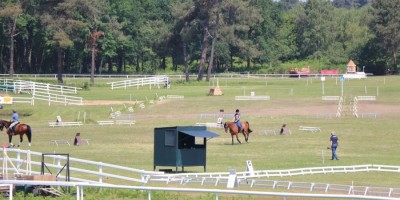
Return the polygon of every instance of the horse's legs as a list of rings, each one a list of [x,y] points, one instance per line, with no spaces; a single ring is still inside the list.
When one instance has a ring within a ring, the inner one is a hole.
[[[239,141],[238,133],[236,134],[236,138],[239,143],[240,145],[241,143],[240,139]]]
[[[9,142],[9,147],[13,147],[14,145],[12,143],[12,136],[9,131],[8,129],[7,134],[8,132]]]
[[[231,134],[232,142],[232,146],[234,143],[233,134],[232,136]]]
[[[244,131],[243,130],[243,134],[245,138],[245,141],[248,142],[248,132]]]
[[[21,134],[20,137],[20,141],[18,145],[19,148],[21,144],[22,144],[23,140],[23,134]]]

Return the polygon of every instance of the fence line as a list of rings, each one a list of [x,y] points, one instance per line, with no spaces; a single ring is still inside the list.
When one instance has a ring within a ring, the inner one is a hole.
[[[70,171],[74,172],[77,177],[70,177],[71,180],[90,182],[99,182],[101,183],[105,181],[104,177],[108,177],[117,179],[131,183],[138,183],[142,184],[146,182],[145,177],[146,175],[159,174],[164,174],[161,172],[149,171],[126,167],[111,164],[100,162],[91,161],[69,157],[69,161],[74,164],[74,167],[70,167]],[[25,159],[21,159],[31,157],[29,165],[37,166],[39,169],[41,166],[41,161],[42,153],[29,151],[30,150],[12,149],[7,149],[8,159],[2,158],[0,160],[3,162],[8,160],[16,163],[15,167],[5,169],[1,168],[4,171],[12,171],[16,173],[22,173],[41,174],[37,171],[30,171],[22,169],[22,165],[27,164]],[[46,162],[47,167],[51,170],[59,171],[63,168],[62,163],[66,162],[67,157],[59,155],[48,155],[49,159],[54,162],[52,163]],[[120,175],[108,173],[107,171],[114,171],[119,170]],[[59,178],[66,178],[60,174]],[[83,178],[77,178],[79,177],[85,177]],[[76,168],[81,167],[83,168]]]
[[[272,170],[246,171],[237,173],[237,182],[239,186],[246,186],[251,188],[258,187],[284,188],[292,190],[298,189],[302,191],[305,189],[311,192],[342,193],[347,196],[342,198],[350,198],[349,194],[363,197],[357,199],[387,199],[395,197],[400,199],[400,188],[371,187],[363,186],[355,186],[321,183],[311,183],[284,181],[261,180],[260,178],[280,177],[289,176],[313,174],[341,173],[358,172],[369,172],[373,171],[382,172],[391,172],[400,173],[400,166],[368,164],[368,165],[341,166],[319,167],[305,168],[282,170]],[[107,184],[102,184],[108,180],[103,177],[108,177],[124,181],[128,181],[129,185],[133,183],[140,184],[145,184],[151,182],[178,183],[179,184],[199,184],[204,185],[208,184],[219,185],[226,185],[229,177],[229,172],[201,173],[165,174],[162,172],[148,171],[125,167],[111,164],[80,159],[70,157],[69,160],[74,165],[70,169],[76,177],[70,177],[70,180],[83,182],[85,183],[72,183],[76,186],[79,185],[83,187],[98,185],[98,187],[106,187],[111,186],[116,188],[123,189],[121,186]],[[3,169],[5,165],[3,164],[2,170],[7,172],[11,171],[19,173],[23,172],[28,173],[30,167],[25,170],[21,169],[28,159],[28,156],[30,161],[29,165],[40,166],[42,164],[40,160],[42,153],[27,150],[13,149],[7,149],[7,152],[12,153],[13,157],[2,158],[1,161],[11,161],[16,163],[16,167]],[[58,155],[48,155],[49,159],[53,161],[53,163],[46,162],[46,168],[59,171],[64,167],[62,163],[66,161],[66,157]],[[45,185],[57,185],[68,184],[62,181],[56,181]],[[207,189],[203,192],[212,193],[217,190]],[[4,180],[0,180],[0,184],[10,184]],[[66,178],[59,173],[58,180]],[[248,191],[250,195],[258,195],[253,191]],[[162,190],[169,189],[160,187],[153,190]],[[41,174],[38,172],[30,171],[30,174]],[[277,193],[284,196],[292,193]],[[333,194],[323,194],[333,198]],[[117,174],[116,170],[122,171],[122,174]],[[318,194],[300,194],[303,195],[320,195]],[[106,169],[112,171],[113,173],[106,172]],[[30,159],[31,154],[35,159]],[[28,184],[25,179],[23,184]],[[26,160],[21,158],[26,156]],[[189,192],[195,192],[195,189]],[[183,192],[186,190],[177,190]],[[78,189],[83,192],[82,188]],[[98,171],[94,170],[96,167]]]
[[[188,188],[160,187],[131,186],[118,185],[102,184],[96,184],[84,182],[62,182],[40,181],[12,180],[2,180],[0,183],[3,184],[7,184],[10,188],[10,195],[9,199],[12,199],[12,184],[19,185],[42,185],[51,186],[76,187],[76,200],[83,200],[84,194],[83,194],[85,188],[93,187],[102,188],[119,189],[145,191],[148,192],[148,200],[152,200],[151,192],[154,191],[195,193],[215,194],[215,199],[218,200],[220,195],[226,194],[233,195],[245,195],[260,196],[277,197],[281,197],[285,199],[288,197],[307,198],[331,198],[354,199],[362,199],[381,200],[398,199],[398,198],[367,195],[345,194],[325,194],[321,193],[317,194],[311,193],[300,193],[278,192],[252,191],[235,190],[219,189],[210,189]]]
[[[149,85],[150,89],[153,86],[157,86],[157,88],[160,88],[160,84],[163,85],[169,82],[169,80],[167,76],[155,76],[157,77],[142,78],[132,79],[120,81],[112,82],[108,82],[107,84],[111,85],[111,90],[122,88],[126,89],[129,87],[135,87],[139,88],[141,86],[145,86]]]
[[[83,105],[83,98],[81,97],[72,96],[56,94],[48,93],[44,92],[34,91],[33,96],[32,95],[33,100],[39,100],[48,101],[48,105],[51,105],[52,101],[54,103],[61,103],[65,105]]]

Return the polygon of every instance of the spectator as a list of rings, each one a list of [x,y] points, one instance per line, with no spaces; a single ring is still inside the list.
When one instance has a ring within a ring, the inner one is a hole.
[[[338,145],[338,140],[339,140],[338,138],[332,130],[330,140],[331,146],[332,156],[331,160],[335,160],[333,159],[339,160],[336,152]]]

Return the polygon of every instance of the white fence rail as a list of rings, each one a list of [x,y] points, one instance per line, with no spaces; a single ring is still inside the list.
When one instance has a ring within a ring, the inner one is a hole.
[[[18,93],[22,91],[29,91],[32,93],[35,91],[40,91],[49,93],[60,94],[77,94],[77,91],[82,89],[83,88],[67,86],[51,84],[36,82],[19,80],[15,80],[13,83],[14,88],[15,88]]]
[[[218,200],[220,195],[228,194],[229,195],[237,195],[273,197],[280,197],[286,199],[287,197],[308,199],[306,198],[315,198],[356,199],[381,200],[392,200],[396,198],[390,197],[385,197],[369,195],[343,194],[325,194],[299,193],[277,192],[250,191],[215,189],[184,188],[166,187],[156,187],[134,186],[115,185],[103,184],[96,184],[84,182],[62,182],[40,181],[32,181],[10,180],[4,180],[0,182],[0,183],[8,185],[12,194],[12,185],[38,185],[51,186],[76,187],[76,200],[84,200],[84,188],[94,188],[92,187],[131,190],[146,191],[148,194],[148,200],[152,200],[151,191],[157,191],[172,192],[197,193],[214,194],[216,200]],[[12,195],[8,198],[11,200],[12,199]]]
[[[124,182],[133,183],[146,183],[145,176],[156,174],[164,174],[161,172],[149,171],[126,167],[105,163],[101,162],[97,162],[74,158],[69,157],[70,166],[70,170],[74,176],[69,178],[72,181],[99,182],[100,183],[107,182],[106,177]],[[23,169],[23,165],[26,164],[27,157],[30,157],[32,169],[38,168],[40,170],[42,153],[18,149],[7,149],[8,160],[14,163],[15,168],[11,167],[6,169],[0,168],[6,172],[10,171],[16,173],[28,173],[28,171]],[[58,172],[62,170],[64,166],[61,164],[66,163],[67,157],[58,155],[49,155],[49,160],[53,162],[46,162],[47,168],[56,172]],[[32,170],[31,174],[40,174],[40,172]],[[108,171],[115,171],[117,170],[121,173],[108,173]],[[66,178],[60,174],[59,178]],[[4,157],[0,159],[4,162]]]
[[[129,185],[133,183],[142,184],[149,182],[157,182],[187,184],[201,184],[226,185],[229,177],[229,173],[194,173],[172,174],[165,174],[161,172],[148,171],[124,167],[106,163],[96,162],[73,158],[70,158],[70,170],[75,177],[70,177],[70,181],[81,181],[79,182],[66,182],[62,181],[50,182],[41,182],[22,180],[0,180],[0,184],[19,184],[65,186],[70,186],[77,187],[77,199],[83,199],[83,187],[107,187],[119,189],[134,189],[150,191],[204,192],[205,193],[215,193],[218,200],[218,194],[240,194],[291,197],[349,198],[364,199],[400,199],[400,188],[371,187],[363,186],[345,185],[321,183],[311,183],[284,181],[260,180],[262,178],[278,177],[313,174],[343,173],[358,172],[372,172],[370,171],[400,173],[400,166],[380,165],[371,165],[339,166],[306,168],[283,170],[275,170],[247,171],[237,173],[237,181],[239,187],[269,187],[273,189],[277,188],[303,191],[306,190],[310,193],[263,192],[253,191],[206,189],[184,188],[148,187],[113,185],[109,183],[103,184],[109,180],[102,177],[107,177],[124,181],[128,181]],[[7,168],[2,170],[7,172],[10,171],[21,173],[26,172],[26,170],[22,170],[27,158],[33,156],[30,163],[38,169],[41,164],[40,159],[42,155],[41,153],[17,149],[7,149],[8,156],[8,160],[16,163],[14,168]],[[46,162],[46,169],[55,169],[58,173],[64,166],[61,164],[66,161],[66,157],[58,155],[48,155],[49,159],[54,162]],[[31,174],[39,174],[39,172],[32,171]],[[98,177],[93,180],[87,177]],[[117,170],[122,171],[122,173],[118,175]],[[107,173],[108,170],[113,171],[113,173]],[[149,199],[151,199],[151,192],[149,192]],[[59,175],[59,179],[64,177]],[[98,171],[94,170],[96,167]]]
[[[270,100],[270,96],[235,96],[235,100]]]
[[[13,103],[25,103],[29,104],[34,105],[34,99],[31,97],[12,97],[13,101]]]
[[[376,96],[357,96],[357,99],[360,101],[375,101],[376,100]]]
[[[39,100],[48,101],[48,105],[51,105],[51,103],[61,103],[65,105],[83,105],[83,99],[82,97],[70,96],[57,94],[47,93],[35,91],[32,98],[35,100]]]
[[[138,88],[143,86],[147,86],[147,84],[150,88],[153,86],[157,86],[157,88],[160,88],[160,84],[164,86],[164,84],[169,82],[169,80],[167,76],[157,76],[155,77],[141,78],[125,80],[121,81],[112,82],[106,83],[112,86],[111,87],[112,90],[122,88],[126,89],[129,87],[136,87]]]

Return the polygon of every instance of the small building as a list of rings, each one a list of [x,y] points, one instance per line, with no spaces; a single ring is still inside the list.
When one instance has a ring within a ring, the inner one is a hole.
[[[175,167],[175,171],[178,171],[178,167],[182,167],[182,171],[184,171],[184,167],[189,166],[204,166],[204,171],[206,171],[206,156],[207,138],[211,138],[219,136],[218,134],[208,131],[205,126],[178,126],[174,127],[170,127],[154,128],[154,169],[155,171],[157,166],[170,166]]]
[[[355,67],[357,67],[355,63],[351,60],[350,60],[347,65],[347,73],[356,73],[357,72],[357,68]]]
[[[350,60],[347,65],[347,70],[346,74],[343,74],[343,78],[348,79],[356,79],[367,78],[367,77],[364,71],[360,72],[357,71],[357,65],[353,62],[355,61]]]

